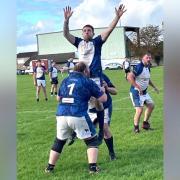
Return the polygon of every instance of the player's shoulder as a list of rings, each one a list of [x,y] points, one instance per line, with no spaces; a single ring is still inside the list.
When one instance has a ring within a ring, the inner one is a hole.
[[[141,62],[139,63],[135,66],[134,65],[133,72],[133,73],[137,76],[141,74],[143,70],[144,66],[145,65]]]

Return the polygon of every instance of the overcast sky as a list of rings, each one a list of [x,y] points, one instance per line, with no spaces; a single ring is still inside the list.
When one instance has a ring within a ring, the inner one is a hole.
[[[42,33],[62,31],[64,18],[63,15],[63,8],[69,4],[72,8],[74,12],[70,20],[70,29],[80,29],[83,25],[87,24],[91,24],[95,27],[107,27],[115,16],[114,8],[123,3],[127,10],[123,16],[122,15],[121,22],[117,25],[125,26],[129,26],[142,27],[150,24],[155,25],[161,25],[163,18],[163,0],[121,0],[123,1],[115,0],[27,0],[17,0],[17,52],[24,52],[37,51],[37,45],[36,34]]]

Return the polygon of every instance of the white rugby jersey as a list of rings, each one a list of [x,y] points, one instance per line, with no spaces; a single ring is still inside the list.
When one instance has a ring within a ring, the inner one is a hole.
[[[140,63],[134,68],[133,72],[135,76],[135,81],[140,87],[142,91],[146,90],[148,88],[150,77],[150,68],[149,64],[148,66],[145,66],[142,62]]]
[[[90,69],[90,73],[91,77],[100,77],[102,74],[101,56],[101,49],[104,42],[101,37],[100,35],[95,38],[87,42],[81,38],[75,37],[75,42],[74,46],[76,46],[78,50],[79,61],[82,61],[88,65]]]
[[[51,74],[52,78],[56,78],[58,76],[58,72],[57,68],[53,67],[51,67],[49,71],[50,73],[51,71],[52,75]]]

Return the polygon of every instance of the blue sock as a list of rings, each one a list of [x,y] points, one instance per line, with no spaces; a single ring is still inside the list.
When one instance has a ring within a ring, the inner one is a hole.
[[[102,111],[97,111],[97,117],[99,124],[99,131],[102,131],[103,133],[104,121],[104,110]]]

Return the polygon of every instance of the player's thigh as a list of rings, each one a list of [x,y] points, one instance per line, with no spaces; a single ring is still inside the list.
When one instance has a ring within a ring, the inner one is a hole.
[[[67,117],[65,116],[56,116],[57,124],[57,128],[56,126],[57,130],[57,138],[63,140],[64,140],[70,137],[72,133],[72,131],[70,127],[68,126]]]
[[[135,108],[138,107],[143,107],[144,103],[144,99],[143,96],[139,95],[139,92],[137,91],[133,91],[135,92],[130,92],[130,96],[132,103]]]
[[[46,81],[45,80],[41,80],[41,85],[44,89],[46,86]]]
[[[148,106],[152,108],[154,107],[154,102],[148,93],[146,93],[145,98],[145,104],[148,108]]]
[[[82,117],[70,117],[68,121],[68,125],[76,132],[78,138],[80,139],[84,139],[88,138],[93,137],[96,133],[94,126],[90,118],[88,117],[90,116],[84,116]]]

